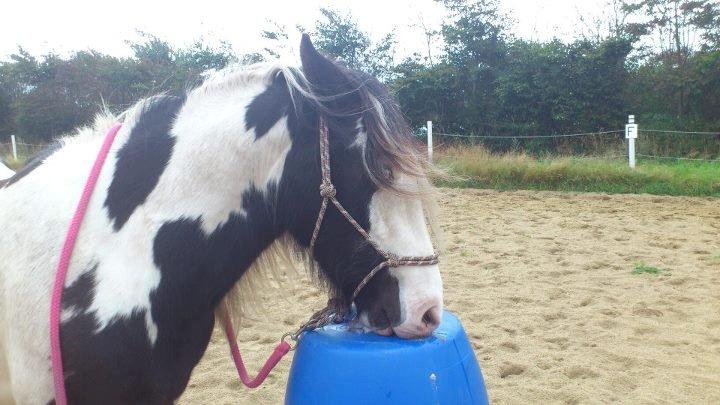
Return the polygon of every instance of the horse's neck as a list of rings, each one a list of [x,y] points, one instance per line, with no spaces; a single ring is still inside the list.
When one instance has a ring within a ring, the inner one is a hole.
[[[230,289],[255,260],[282,232],[275,217],[277,187],[291,143],[285,120],[281,119],[273,129],[256,140],[254,131],[245,131],[244,123],[229,121],[198,127],[197,122],[203,122],[203,117],[194,116],[192,111],[178,115],[174,128],[175,142],[172,156],[155,193],[165,202],[158,205],[157,216],[162,219],[155,242],[156,251],[166,245],[169,256],[156,252],[156,262],[163,272],[167,270],[199,273],[187,279],[192,293],[204,293],[212,305]],[[179,288],[177,293],[184,294]]]

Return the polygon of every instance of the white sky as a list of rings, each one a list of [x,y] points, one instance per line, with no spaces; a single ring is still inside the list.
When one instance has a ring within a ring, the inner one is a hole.
[[[0,19],[0,59],[5,59],[21,45],[33,54],[43,54],[52,50],[64,55],[74,50],[93,49],[116,56],[127,56],[131,52],[124,41],[138,38],[137,30],[152,33],[177,45],[186,45],[201,37],[209,41],[228,40],[238,54],[261,48],[260,33],[270,19],[290,27],[300,24],[310,28],[319,15],[318,9],[322,6],[351,11],[362,29],[370,32],[373,37],[379,37],[395,28],[398,41],[398,55],[405,56],[424,49],[424,39],[419,29],[413,27],[421,17],[428,26],[438,27],[443,20],[442,8],[432,0],[300,0],[296,1],[264,0],[240,1],[199,0],[193,1],[143,0],[94,1],[82,0],[5,0],[1,8],[3,13]],[[501,0],[504,8],[515,21],[513,30],[517,35],[527,38],[546,40],[555,37],[570,39],[578,30],[580,14],[590,18],[601,14],[606,0]],[[291,37],[291,46],[296,49],[299,39]]]

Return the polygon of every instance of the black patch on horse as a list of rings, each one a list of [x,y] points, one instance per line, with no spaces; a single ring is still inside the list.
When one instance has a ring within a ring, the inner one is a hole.
[[[171,128],[177,114],[185,101],[185,97],[162,96],[149,101],[137,122],[132,129],[128,140],[117,153],[117,161],[113,178],[107,193],[105,204],[107,208],[115,230],[119,231],[129,218],[137,207],[143,204],[148,196],[156,186],[171,156],[175,141],[174,137],[170,133]]]
[[[243,214],[233,214],[221,225],[208,235],[202,228],[202,218],[184,218],[164,223],[155,236],[153,248],[154,261],[161,272],[161,279],[157,288],[151,295],[152,317],[158,328],[157,340],[153,353],[153,361],[163,372],[158,375],[158,382],[173,399],[182,393],[190,377],[191,372],[206,350],[214,324],[214,311],[222,299],[260,254],[279,234],[273,214],[276,191],[275,184],[270,184],[265,191],[252,188],[243,193],[242,201],[238,201],[238,212],[242,208]]]
[[[47,147],[30,158],[24,166],[11,177],[0,182],[0,188],[5,188],[17,182],[24,177],[43,164],[46,159],[64,146],[63,142],[59,140],[55,140]]]
[[[74,283],[64,289],[63,296],[63,308],[76,310],[69,320],[62,322],[60,335],[65,374],[65,383],[68,402],[82,404],[171,403],[171,399],[164,396],[161,388],[153,381],[154,373],[151,355],[152,349],[147,334],[144,311],[138,311],[127,317],[119,317],[102,329],[98,330],[99,325],[94,312],[88,312],[95,293],[97,263],[91,269],[82,274]]]
[[[255,127],[256,140],[268,132],[283,116],[287,115],[290,108],[291,101],[290,96],[284,76],[281,74],[277,74],[271,85],[260,94],[254,98],[247,108],[245,118],[247,131]]]
[[[92,303],[96,281],[95,275],[97,268],[97,264],[94,264],[91,268],[79,276],[71,285],[64,288],[62,299],[62,306],[65,310],[73,308],[77,311],[84,312],[89,308]]]
[[[93,312],[77,316],[62,324],[61,333],[61,343],[65,374],[65,381],[68,403],[77,404],[171,404],[174,399],[168,397],[164,387],[158,383],[157,376],[159,371],[153,361],[153,348],[148,337],[145,319],[145,311],[138,311],[129,316],[118,317],[100,331]]]

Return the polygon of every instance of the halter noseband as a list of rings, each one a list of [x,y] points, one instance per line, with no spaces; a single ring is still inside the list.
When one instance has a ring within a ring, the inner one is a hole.
[[[319,213],[309,246],[311,254],[314,250],[315,246],[329,202],[333,204],[342,215],[353,227],[385,260],[373,268],[361,281],[354,290],[349,304],[353,303],[362,290],[379,271],[386,267],[393,268],[405,265],[416,266],[437,264],[439,260],[437,254],[425,256],[399,256],[384,250],[378,245],[343,206],[337,198],[337,192],[332,182],[331,177],[328,129],[326,122],[321,117],[319,128],[319,144],[322,179],[319,189],[322,201]],[[327,308],[316,313],[305,326],[312,326],[312,329],[322,326],[322,322],[312,322],[316,317],[324,315],[329,318],[330,314],[328,310],[334,311],[334,319],[342,318],[349,308],[337,299],[330,299]],[[300,328],[302,329],[297,335],[311,328]]]

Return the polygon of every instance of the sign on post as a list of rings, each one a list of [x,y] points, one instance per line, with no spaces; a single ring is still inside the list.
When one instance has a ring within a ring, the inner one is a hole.
[[[635,146],[635,141],[638,136],[638,126],[635,122],[635,118],[634,115],[629,115],[625,130],[625,136],[628,141],[628,153],[629,167],[634,169],[636,165]]]

